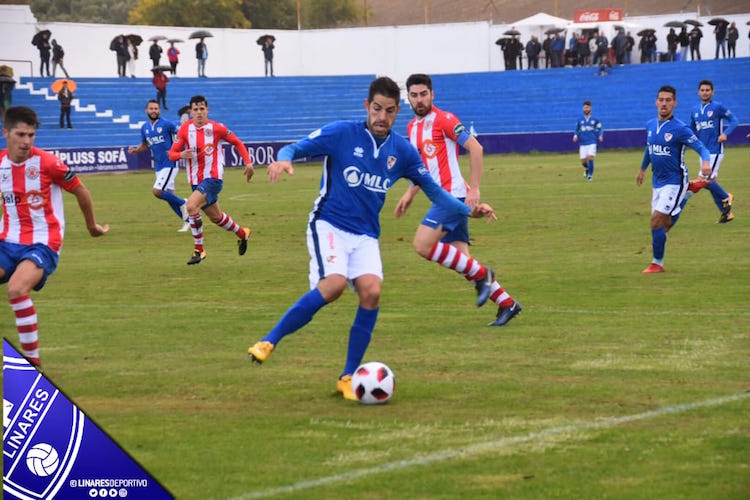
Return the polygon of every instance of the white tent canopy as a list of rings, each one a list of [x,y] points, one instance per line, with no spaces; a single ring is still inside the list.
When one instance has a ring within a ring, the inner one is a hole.
[[[571,22],[566,19],[557,17],[544,13],[538,13],[534,15],[523,19],[510,24],[513,26],[518,27],[520,26],[525,27],[537,27],[543,29],[555,27],[559,28],[563,28]]]

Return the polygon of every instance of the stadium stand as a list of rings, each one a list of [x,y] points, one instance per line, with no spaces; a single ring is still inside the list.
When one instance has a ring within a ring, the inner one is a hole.
[[[744,125],[750,122],[750,58],[675,63],[646,64],[617,67],[607,76],[597,76],[594,68],[561,68],[557,69],[433,75],[437,105],[457,113],[468,127],[471,122],[479,134],[524,134],[571,131],[580,112],[583,99],[592,101],[595,115],[604,122],[605,131],[643,129],[647,120],[655,116],[654,99],[659,85],[670,84],[678,89],[677,118],[689,119],[689,109],[697,102],[697,82],[705,78],[715,81],[716,99],[729,105]],[[208,98],[212,118],[226,122],[244,142],[279,142],[295,140],[333,119],[359,119],[364,117],[363,99],[373,75],[257,78],[173,78],[169,84],[167,102],[170,109],[162,115],[178,121],[177,110],[196,93]],[[78,106],[73,113],[73,130],[59,128],[59,103],[49,89],[50,79],[22,77],[20,86],[14,92],[13,105],[29,105],[40,114],[42,124],[35,144],[40,147],[77,147],[130,145],[138,142],[138,130],[145,119],[145,102],[156,95],[150,79],[76,78]],[[401,134],[412,115],[405,101],[395,127]]]

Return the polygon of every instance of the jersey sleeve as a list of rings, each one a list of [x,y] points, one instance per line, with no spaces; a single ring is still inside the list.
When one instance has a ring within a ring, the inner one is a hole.
[[[187,126],[189,122],[184,122],[180,127],[177,132],[175,141],[169,151],[168,156],[170,160],[175,161],[179,160],[181,151],[182,151],[187,143],[186,134]]]
[[[683,126],[681,129],[681,137],[682,141],[686,146],[691,148],[699,154],[702,161],[710,161],[710,152],[706,147],[697,137],[689,127]]]
[[[45,152],[42,156],[41,166],[48,174],[52,182],[60,186],[66,191],[71,192],[82,183],[73,170],[72,170],[58,157],[50,153]]]

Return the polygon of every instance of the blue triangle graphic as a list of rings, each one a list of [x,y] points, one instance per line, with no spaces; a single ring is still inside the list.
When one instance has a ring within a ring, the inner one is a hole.
[[[3,498],[17,498],[22,500],[116,498],[160,500],[174,497],[91,420],[43,374],[30,364],[5,338],[3,344]]]

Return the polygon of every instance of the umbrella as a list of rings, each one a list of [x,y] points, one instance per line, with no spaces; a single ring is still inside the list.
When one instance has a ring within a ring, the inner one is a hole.
[[[646,35],[655,33],[655,30],[653,29],[643,29],[636,34],[639,36],[646,36]]]
[[[520,33],[519,31],[514,29],[511,29],[504,32],[503,31],[503,35],[514,36],[520,35]]]
[[[147,40],[151,41],[154,41],[167,40],[167,37],[162,35],[156,35],[151,37]]]
[[[212,33],[206,30],[200,30],[193,32],[189,37],[189,39],[196,39],[209,37],[213,37]]]
[[[59,79],[54,81],[51,85],[52,91],[56,94],[60,92],[62,88],[64,82],[68,82],[68,87],[71,92],[74,92],[77,88],[76,82],[70,79]]]
[[[184,41],[184,40],[176,38],[171,38],[166,40],[168,41],[166,42],[171,43],[183,43]]]
[[[686,27],[686,24],[682,22],[678,21],[670,21],[666,23],[665,22],[664,27],[682,28]]]
[[[266,39],[270,39],[271,43],[275,41],[275,37],[273,35],[265,34],[257,38],[256,42],[259,46],[264,44]]]
[[[151,69],[152,72],[160,71],[164,72],[171,71],[171,66],[161,65],[157,66],[156,66]]]
[[[727,24],[728,26],[729,22],[726,19],[718,17],[717,18],[713,18],[707,22],[710,25],[714,25]]]
[[[46,33],[47,37],[51,36],[51,31],[46,29],[40,31],[36,33],[32,39],[31,44],[37,46],[42,42],[42,38]]]
[[[134,34],[129,34],[129,35],[124,36],[134,44],[132,45],[138,46],[142,43],[143,39],[140,35]]]
[[[687,20],[683,22],[686,24],[688,24],[696,27],[703,26],[703,24],[696,20]]]
[[[565,31],[565,28],[552,28],[545,31],[544,34],[550,35],[551,34],[556,34]]]
[[[503,46],[511,39],[507,37],[502,37],[498,39],[497,39],[495,43],[497,45]]]
[[[0,83],[14,83],[16,82],[12,77],[4,75],[0,75]]]

